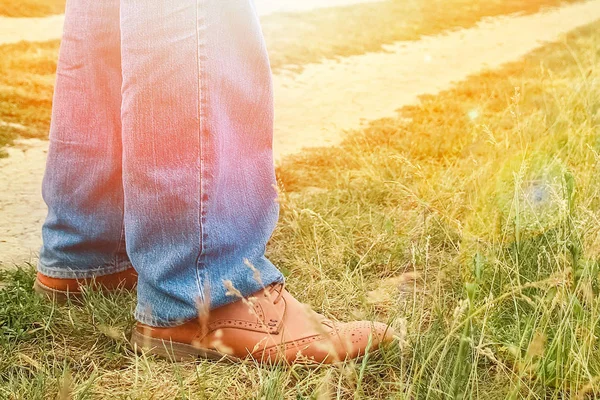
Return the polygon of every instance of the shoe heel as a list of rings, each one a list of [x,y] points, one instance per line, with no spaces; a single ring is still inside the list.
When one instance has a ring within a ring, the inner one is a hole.
[[[237,362],[242,361],[237,358],[219,353],[213,350],[198,348],[192,345],[164,340],[150,337],[134,329],[131,338],[131,345],[134,351],[138,354],[154,355],[166,359],[177,362],[182,361],[191,361],[199,359],[205,359],[223,362]]]
[[[60,291],[50,288],[46,286],[41,283],[36,279],[34,283],[33,288],[34,292],[39,295],[39,296],[62,305],[67,303],[69,299],[73,300],[77,300],[78,298],[77,294]]]

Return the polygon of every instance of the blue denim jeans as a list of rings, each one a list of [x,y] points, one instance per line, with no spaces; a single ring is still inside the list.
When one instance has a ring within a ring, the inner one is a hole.
[[[271,72],[253,0],[154,0],[146,2],[131,0],[69,0],[58,66],[47,167],[42,191],[50,212],[43,228],[43,242],[38,271],[55,278],[84,278],[109,274],[134,267],[139,275],[136,320],[154,326],[172,326],[196,317],[199,303],[215,308],[239,299],[228,290],[229,283],[245,297],[284,277],[265,257],[265,248],[279,217],[272,151],[273,110]]]

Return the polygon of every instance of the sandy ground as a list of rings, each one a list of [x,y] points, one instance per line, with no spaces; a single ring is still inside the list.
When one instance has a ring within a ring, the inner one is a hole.
[[[0,16],[0,44],[4,44],[15,43],[21,41],[46,41],[58,39],[62,36],[62,31],[64,19],[64,15],[57,15],[43,18],[13,18]]]
[[[385,0],[300,0],[254,0],[259,14],[263,16],[279,12],[295,12],[311,10],[322,8],[336,7],[360,3],[368,3],[381,2]]]
[[[372,53],[306,66],[302,73],[282,73],[274,77],[276,98],[275,145],[276,160],[310,146],[335,145],[343,139],[343,131],[360,127],[362,122],[393,115],[399,107],[416,102],[419,95],[436,92],[451,87],[452,83],[463,79],[486,68],[493,68],[521,57],[546,42],[559,40],[562,34],[600,19],[600,0],[595,0],[527,16],[504,16],[483,21],[474,28],[454,31],[412,42],[399,42],[386,48],[387,52]],[[47,146],[45,141],[22,141],[16,146],[8,149],[10,156],[0,160],[0,229],[0,263],[8,265],[25,261],[34,261],[40,244],[40,226],[45,215],[45,208],[40,193]]]
[[[0,16],[0,44],[15,43],[21,41],[46,41],[58,39],[62,36],[62,31],[64,20],[64,15],[58,15],[45,18],[12,18]],[[335,7],[360,3],[380,2],[383,0],[304,0],[300,1],[296,0],[255,0],[255,2],[259,15],[264,16],[279,12],[295,12],[304,11],[322,8]]]

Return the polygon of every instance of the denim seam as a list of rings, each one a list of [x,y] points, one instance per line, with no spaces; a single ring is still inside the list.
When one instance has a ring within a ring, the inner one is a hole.
[[[67,279],[80,279],[108,275],[124,271],[132,267],[131,262],[127,259],[120,259],[117,257],[114,264],[110,265],[100,266],[83,271],[78,269],[74,269],[66,265],[61,267],[50,267],[44,266],[41,260],[38,264],[38,271],[43,274],[52,278]]]
[[[117,247],[114,255],[114,259],[115,265],[118,265],[121,251],[123,246],[122,245],[125,239],[125,233],[124,228],[125,230],[124,215],[124,205],[123,203],[123,207],[121,215],[122,215],[121,220],[121,225],[119,239]]]
[[[205,89],[203,86],[203,70],[201,54],[201,50],[205,51],[205,44],[202,39],[201,32],[202,27],[206,31],[205,25],[206,21],[202,14],[201,5],[201,1],[197,0],[196,5],[196,16],[197,52],[196,57],[197,61],[198,85],[198,107],[197,111],[198,125],[199,166],[198,176],[199,182],[199,211],[198,219],[199,235],[199,253],[195,263],[197,286],[199,299],[201,303],[205,303],[204,283],[202,277],[204,271],[202,259],[205,253],[205,244],[204,242],[206,233],[204,229],[205,211],[203,200],[205,193],[204,182],[205,176],[204,171],[205,167],[204,162],[204,155],[203,136],[205,129],[205,121],[202,114],[205,112],[204,95]]]

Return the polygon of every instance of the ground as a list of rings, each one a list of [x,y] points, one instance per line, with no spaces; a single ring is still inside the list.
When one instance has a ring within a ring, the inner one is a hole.
[[[17,17],[40,17],[50,15],[63,13],[65,8],[65,0],[21,0],[17,2],[10,0],[0,0],[0,16]]]
[[[502,68],[478,74],[437,95],[426,96],[416,105],[404,107],[397,117],[373,121],[366,127],[348,134],[341,146],[315,149],[285,158],[278,168],[282,210],[281,222],[269,246],[269,256],[285,272],[290,290],[317,310],[339,319],[374,318],[389,322],[398,329],[398,346],[387,348],[361,363],[314,370],[259,368],[253,364],[230,366],[206,362],[175,364],[132,354],[126,346],[135,294],[123,293],[108,297],[90,291],[83,306],[55,307],[32,294],[33,270],[29,267],[2,273],[0,296],[0,398],[133,398],[380,399],[450,398],[495,399],[593,399],[600,395],[600,359],[598,345],[600,306],[598,167],[600,112],[600,23],[595,23]]]
[[[285,70],[297,70],[311,63],[374,51],[381,51],[383,46],[399,40],[412,40],[424,35],[431,35],[451,28],[472,26],[483,18],[512,12],[533,13],[544,7],[578,1],[574,0],[497,0],[485,1],[463,0],[396,0],[297,13],[287,13],[264,16],[261,20],[269,51],[272,67],[275,73]],[[45,138],[48,130],[54,77],[59,40],[40,43],[16,43],[0,46],[0,122],[15,123],[27,127],[0,125],[0,149],[16,137],[28,137]],[[35,4],[41,0],[30,0],[24,3],[12,3],[0,8],[0,14],[13,15],[45,15],[49,11],[32,12],[22,11],[26,4]],[[23,28],[29,31],[45,26],[34,20]],[[56,12],[60,0],[55,3],[41,1]],[[38,34],[42,41],[46,32],[42,30]]]

